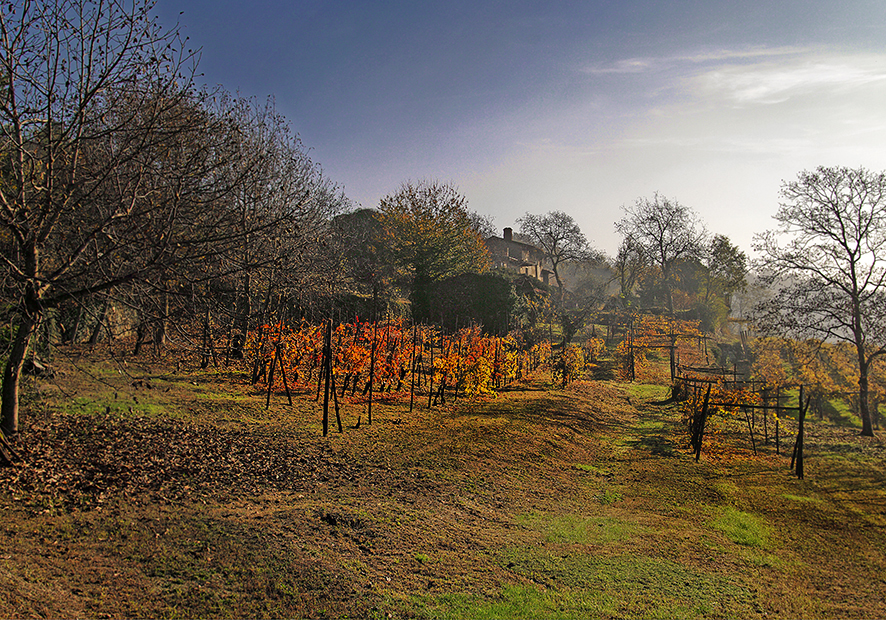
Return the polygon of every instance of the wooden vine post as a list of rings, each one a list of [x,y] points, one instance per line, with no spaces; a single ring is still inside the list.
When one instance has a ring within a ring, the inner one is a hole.
[[[669,339],[670,343],[669,347],[670,376],[671,382],[673,384],[676,374],[676,336],[674,332],[674,325],[673,318],[670,319],[670,330]]]
[[[278,342],[275,346],[275,359],[279,366],[285,389],[289,405],[292,406],[293,404],[291,393],[288,383],[284,362],[280,348],[281,344]]]
[[[432,399],[434,392],[434,378],[435,374],[434,355],[435,346],[432,332],[430,347],[430,363],[429,380],[428,409],[430,409],[432,405]]]
[[[800,386],[798,425],[798,432],[793,451],[791,466],[792,470],[796,467],[796,474],[798,479],[804,479],[804,456],[803,452],[804,436],[804,421],[809,405],[808,401],[804,407],[803,398],[803,386]]]
[[[711,384],[709,384],[706,392],[701,410],[695,417],[693,432],[692,446],[695,448],[695,461],[699,461],[708,411],[711,388]]]
[[[256,359],[253,367],[253,371],[251,377],[251,384],[254,385],[258,382],[262,365],[262,355],[264,347],[265,327],[263,323],[259,327],[258,343],[256,349]]]
[[[372,413],[373,389],[377,344],[376,340],[377,334],[377,321],[373,321],[372,341],[370,359],[369,377],[367,386],[368,392],[368,409],[367,413],[368,417],[368,424],[372,425]]]
[[[328,436],[329,416],[329,403],[331,375],[331,340],[332,322],[331,318],[326,321],[326,330],[324,338],[322,372],[324,379],[323,425],[323,437]]]
[[[778,415],[776,415],[775,420],[775,436],[776,454],[780,456],[780,419]]]
[[[278,359],[278,349],[276,344],[274,348],[275,353],[273,357],[268,375],[268,380],[266,402],[266,409],[269,409],[271,393],[272,387],[273,387],[275,371]]]
[[[326,353],[325,344],[325,324],[324,326],[324,343],[321,348],[320,362],[318,370],[317,382],[316,401],[319,402],[321,393],[323,388],[323,383],[325,375],[325,357]]]
[[[416,378],[416,364],[417,328],[416,324],[413,322],[413,330],[411,361],[411,375],[410,398],[410,404],[409,411],[412,412],[414,407],[415,386]]]
[[[754,455],[756,456],[757,454],[755,439],[754,434],[754,427],[747,407],[743,407],[742,409],[745,415],[746,420],[752,445]]]
[[[634,329],[633,316],[631,316],[629,324],[629,330],[628,334],[629,342],[629,357],[630,363],[631,383],[636,380],[635,364],[634,341]]]
[[[329,377],[330,381],[330,389],[333,400],[337,423],[339,433],[343,433],[343,427],[340,413],[340,409],[338,397],[336,389],[335,374],[334,365],[332,361],[332,351],[330,345]],[[341,335],[339,332],[339,337],[337,342],[336,349],[341,352]],[[330,324],[330,344],[331,346],[331,322]]]

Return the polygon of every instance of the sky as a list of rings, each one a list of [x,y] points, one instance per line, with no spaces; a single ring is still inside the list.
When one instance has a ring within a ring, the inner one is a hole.
[[[725,235],[751,256],[753,235],[774,228],[781,184],[797,179],[798,172],[828,165],[886,171],[886,3],[881,0],[699,0],[469,1],[158,0],[155,13],[166,27],[178,26],[190,46],[200,50],[200,82],[262,101],[270,96],[326,174],[358,206],[373,208],[406,181],[435,180],[451,183],[467,198],[469,209],[491,218],[497,228],[518,228],[521,215],[563,211],[573,217],[594,247],[612,256],[621,241],[613,226],[628,205],[657,192],[698,212],[710,232]]]

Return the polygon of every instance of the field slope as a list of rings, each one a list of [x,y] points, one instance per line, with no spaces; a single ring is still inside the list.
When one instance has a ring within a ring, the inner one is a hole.
[[[494,398],[431,409],[393,398],[375,404],[371,426],[363,404],[343,405],[344,433],[321,437],[320,408],[310,394],[298,394],[292,407],[278,394],[270,406],[235,373],[170,374],[129,367],[128,374],[93,367],[89,382],[71,369],[60,389],[47,382],[36,387],[28,407],[28,424],[18,444],[26,463],[0,471],[0,607],[8,617],[262,617],[439,618],[886,617],[886,499],[883,442],[858,437],[854,431],[812,425],[805,481],[792,478],[788,458],[763,445],[755,457],[737,434],[698,463],[688,454],[676,406],[654,404],[667,394],[662,387],[579,381],[565,390],[550,389],[543,374]]]

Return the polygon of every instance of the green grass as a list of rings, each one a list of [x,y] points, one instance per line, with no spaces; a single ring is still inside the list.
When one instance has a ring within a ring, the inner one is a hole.
[[[669,386],[665,386],[649,384],[629,383],[624,386],[625,390],[631,398],[647,401],[659,401],[667,399],[670,396],[671,390]]]
[[[657,455],[670,457],[675,455],[675,448],[670,431],[662,421],[653,419],[644,419],[635,424],[629,433],[622,436],[620,443],[625,446],[642,449]]]
[[[266,411],[262,393],[242,386],[227,390],[208,377],[151,379],[154,389],[121,387],[115,411],[113,389],[57,406],[80,408],[70,413],[100,414],[112,403],[110,426],[147,406],[202,423],[233,425],[253,433],[257,444],[281,431],[306,440],[297,449],[299,473],[343,470],[342,477],[309,493],[256,491],[274,496],[223,502],[224,488],[184,501],[156,502],[153,495],[70,512],[49,503],[33,523],[58,525],[12,538],[16,506],[7,509],[11,545],[32,544],[38,560],[16,566],[18,550],[0,561],[0,604],[20,616],[113,614],[137,617],[333,617],[524,618],[877,617],[883,602],[875,576],[882,565],[883,502],[881,448],[827,422],[828,449],[816,448],[805,483],[790,476],[785,454],[773,474],[773,460],[691,460],[680,441],[677,408],[646,404],[663,398],[668,390],[647,385],[605,387],[629,394],[636,412],[620,397],[608,400],[519,390],[451,412],[439,408],[412,427],[384,423],[393,418],[413,421],[401,403],[376,411],[377,424],[349,432],[319,441],[317,406],[308,395],[291,408],[279,392]],[[33,599],[31,572],[48,583],[65,574],[49,612],[19,602]],[[840,594],[849,583],[862,592],[859,607],[849,607]],[[831,590],[829,558],[847,557]],[[327,513],[345,514],[335,527],[320,517]],[[344,411],[346,425],[364,410],[356,406]],[[80,608],[69,607],[74,585],[80,592]],[[446,536],[451,546],[438,544],[448,528],[465,536]],[[342,483],[353,473],[355,484]]]
[[[822,500],[816,498],[803,496],[799,496],[791,494],[783,494],[782,497],[789,500],[802,503],[822,503]]]
[[[583,463],[575,463],[574,467],[577,469],[588,472],[590,474],[595,474],[599,476],[608,476],[609,472],[594,465],[587,465]]]
[[[613,543],[627,539],[642,531],[641,527],[636,524],[613,517],[605,516],[593,516],[585,517],[571,514],[559,515],[550,515],[538,513],[517,516],[517,523],[541,532],[547,542],[589,544],[595,545]]]
[[[632,555],[608,557],[578,553],[565,554],[552,553],[542,548],[509,548],[497,558],[502,567],[535,582],[539,586],[505,586],[500,591],[483,595],[462,594],[420,598],[416,611],[421,617],[449,618],[581,618],[606,616],[624,618],[690,618],[714,616],[745,617],[756,601],[753,591],[734,583],[727,577],[703,573],[672,561]]]
[[[472,618],[479,620],[516,620],[541,618],[553,620],[582,617],[616,616],[618,609],[618,600],[615,596],[584,590],[568,591],[545,590],[532,586],[504,586],[495,596],[487,598],[469,594],[449,594],[419,602],[420,606],[417,610],[420,616],[438,618],[442,620]]]
[[[853,409],[848,400],[839,397],[830,399],[824,401],[822,407],[822,413],[825,419],[836,425],[841,426],[857,428],[861,428],[862,424],[861,420]],[[789,390],[784,392],[785,398],[781,404],[791,407],[797,407],[799,402],[799,390]],[[795,420],[798,416],[796,411],[783,412],[784,416]],[[807,420],[812,421],[818,421],[818,417],[811,412],[807,416]]]
[[[751,514],[728,507],[723,510],[721,515],[709,523],[710,527],[723,533],[732,541],[743,546],[763,548],[767,546],[770,529],[761,519]]]
[[[610,505],[623,500],[622,494],[609,488],[604,488],[595,496],[601,505]]]
[[[90,416],[102,414],[106,412],[124,415],[145,415],[153,417],[176,417],[173,412],[164,404],[149,402],[136,402],[127,398],[115,398],[111,396],[106,399],[95,399],[84,397],[76,397],[70,400],[62,409],[67,413],[73,415],[83,415]]]
[[[825,416],[837,425],[861,428],[862,424],[861,420],[852,409],[847,400],[840,399],[832,399],[825,402],[822,408]]]

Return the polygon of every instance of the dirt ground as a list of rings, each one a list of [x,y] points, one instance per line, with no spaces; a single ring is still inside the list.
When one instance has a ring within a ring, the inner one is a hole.
[[[371,425],[365,402],[344,402],[340,434],[333,411],[329,437],[322,437],[321,408],[310,393],[297,393],[292,407],[281,393],[265,408],[265,394],[247,384],[239,372],[165,370],[169,363],[149,367],[119,358],[99,360],[71,356],[54,379],[37,381],[27,389],[21,435],[15,441],[23,462],[0,471],[0,608],[4,617],[334,617],[339,618],[578,617],[886,617],[886,472],[882,439],[860,439],[856,430],[814,422],[809,430],[805,480],[792,476],[789,456],[775,454],[774,445],[758,445],[756,457],[741,427],[724,425],[697,463],[684,447],[687,439],[676,405],[658,405],[668,391],[663,387],[587,381],[554,390],[545,372],[484,401],[457,401],[429,409],[421,394],[410,412],[408,395],[386,396],[374,403]]]

